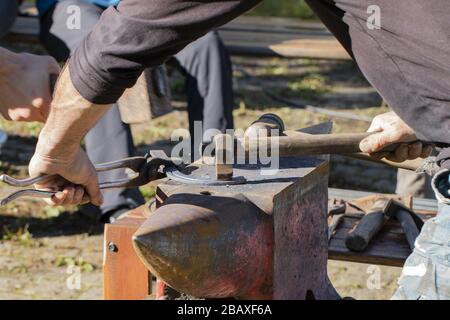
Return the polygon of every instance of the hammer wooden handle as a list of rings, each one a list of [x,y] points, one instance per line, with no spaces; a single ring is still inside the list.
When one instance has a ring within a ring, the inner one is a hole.
[[[400,207],[396,213],[396,218],[399,222],[400,223],[406,237],[409,246],[413,251],[414,247],[415,241],[419,234],[419,230],[410,212],[401,208]]]
[[[390,161],[386,159],[380,159],[372,157],[369,153],[362,153],[359,151],[355,153],[341,154],[344,156],[357,159],[383,164],[391,167],[413,171],[415,171],[422,166],[424,159],[419,158],[412,160],[407,160],[403,162],[396,162]],[[312,136],[309,134],[297,131],[288,130],[284,132],[288,137],[302,137]],[[358,143],[357,148],[359,148],[359,142],[370,135],[370,133],[365,133],[363,134],[357,134],[356,138]],[[327,135],[328,137],[335,138],[336,136],[340,137],[342,135],[337,135]],[[350,137],[346,134],[347,138],[352,139],[352,137]],[[392,148],[396,146],[396,145],[389,147]]]
[[[362,140],[373,134],[374,133],[345,133],[343,134],[320,134],[314,135],[302,134],[298,134],[286,136],[268,138],[250,139],[245,146],[247,153],[252,148],[263,146],[270,148],[278,149],[280,157],[317,155],[324,154],[349,154],[362,152],[359,146]],[[396,147],[395,143],[382,150],[387,152],[395,150]]]
[[[280,156],[299,156],[325,154],[343,154],[361,152],[359,145],[361,141],[370,135],[369,133],[348,133],[344,134],[330,134],[308,135],[285,137],[279,137],[279,144]]]
[[[354,251],[360,252],[365,250],[369,244],[371,240],[381,229],[386,221],[387,221],[386,210],[391,200],[383,198],[376,201],[375,203],[366,215],[363,216],[360,221],[348,235],[347,235],[345,243],[348,249]]]
[[[407,160],[403,162],[396,162],[390,161],[386,159],[380,159],[372,157],[370,154],[362,153],[354,153],[350,154],[346,154],[343,156],[350,157],[356,159],[368,161],[381,164],[400,169],[410,170],[411,171],[415,171],[419,168],[421,167],[424,162],[424,158],[419,158],[412,160]]]

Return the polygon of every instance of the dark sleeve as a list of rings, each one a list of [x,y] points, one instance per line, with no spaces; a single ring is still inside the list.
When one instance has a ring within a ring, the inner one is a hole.
[[[92,103],[101,104],[108,104],[117,101],[125,89],[132,86],[145,68],[159,65],[193,41],[215,28],[233,19],[258,4],[262,0],[199,0],[195,1],[179,0],[122,0],[117,8],[111,7],[106,10],[93,30],[80,45],[69,61],[69,67],[73,84],[83,97]]]
[[[14,22],[18,13],[18,9],[19,5],[17,0],[1,0],[0,3],[0,38],[7,34]]]

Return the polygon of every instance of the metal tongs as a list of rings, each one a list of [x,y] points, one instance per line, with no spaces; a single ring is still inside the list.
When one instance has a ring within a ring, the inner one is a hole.
[[[121,179],[114,181],[103,182],[99,184],[100,189],[127,188],[132,188],[142,186],[152,181],[165,177],[165,167],[175,167],[174,162],[168,158],[154,157],[149,154],[142,156],[126,158],[110,162],[99,164],[95,166],[96,172],[103,172],[118,169],[127,169],[132,171],[128,178]],[[24,189],[15,192],[7,196],[0,201],[0,206],[3,206],[21,197],[52,198],[58,191],[50,191],[31,189]],[[0,176],[0,181],[15,187],[28,187],[52,177],[48,175],[44,175],[32,178],[18,179],[4,174]]]

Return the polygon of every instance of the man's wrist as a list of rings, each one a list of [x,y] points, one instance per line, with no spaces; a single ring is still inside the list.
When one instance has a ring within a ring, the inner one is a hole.
[[[80,140],[76,139],[66,139],[66,137],[58,135],[58,132],[54,132],[51,130],[46,130],[46,127],[44,127],[39,136],[38,142],[36,146],[35,154],[39,155],[40,158],[52,159],[56,161],[64,163],[71,160],[78,151],[80,147]]]

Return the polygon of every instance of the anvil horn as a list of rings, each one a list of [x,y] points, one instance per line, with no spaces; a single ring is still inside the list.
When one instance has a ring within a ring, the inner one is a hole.
[[[268,299],[272,298],[273,224],[270,217],[241,195],[230,197],[201,194],[190,194],[185,193],[173,195],[166,199],[163,206],[157,209],[138,230],[133,237],[134,247],[143,262],[151,272],[176,290],[198,297],[211,298],[237,297],[251,299]]]

